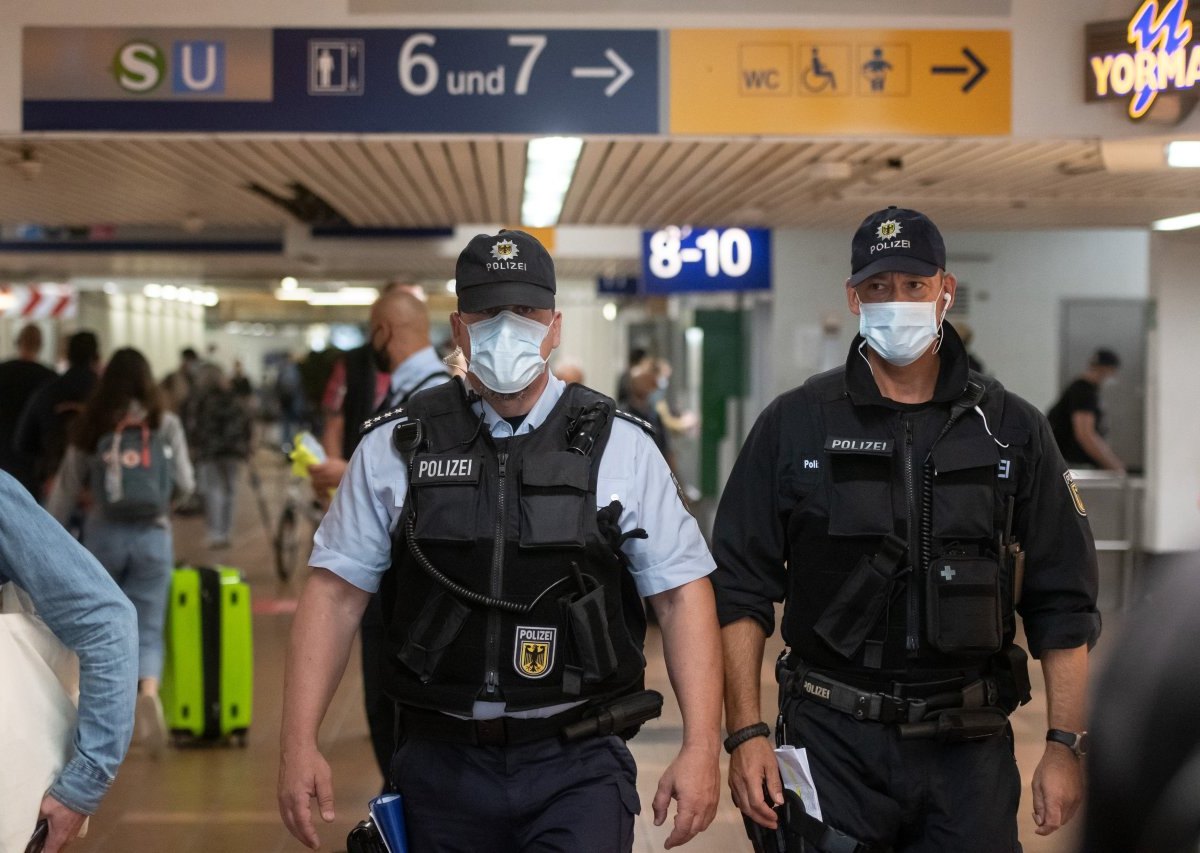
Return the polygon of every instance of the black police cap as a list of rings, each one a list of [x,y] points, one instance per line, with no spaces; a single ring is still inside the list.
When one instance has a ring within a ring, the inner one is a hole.
[[[555,304],[556,282],[553,262],[548,252],[537,239],[523,231],[506,229],[493,236],[484,234],[476,235],[461,253],[456,264],[456,289],[459,311],[474,312],[507,305],[516,305],[537,308],[553,308]]]
[[[939,230],[930,219],[918,211],[890,206],[868,216],[859,226],[852,240],[852,251],[850,284],[855,285],[875,274],[889,272],[905,272],[923,276],[932,276],[946,267],[945,245]]]

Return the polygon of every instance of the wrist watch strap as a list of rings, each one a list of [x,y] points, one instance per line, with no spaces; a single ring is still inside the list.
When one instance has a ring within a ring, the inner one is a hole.
[[[1052,728],[1047,731],[1046,738],[1047,742],[1056,742],[1068,747],[1077,757],[1081,757],[1087,753],[1087,732],[1078,733],[1059,729]]]
[[[724,750],[731,755],[735,749],[743,743],[756,737],[769,737],[771,732],[770,727],[764,722],[759,722],[739,729],[730,734],[724,741]]]

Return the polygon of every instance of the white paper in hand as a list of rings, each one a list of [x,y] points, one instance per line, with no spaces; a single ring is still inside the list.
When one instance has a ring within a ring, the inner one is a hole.
[[[816,790],[807,756],[806,749],[788,745],[774,749],[784,787],[793,791],[800,797],[807,813],[819,821],[823,820]]]

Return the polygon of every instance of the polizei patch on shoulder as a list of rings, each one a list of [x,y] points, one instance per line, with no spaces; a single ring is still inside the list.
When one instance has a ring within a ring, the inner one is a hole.
[[[557,627],[517,626],[514,647],[514,668],[521,676],[532,679],[539,679],[548,674],[553,666],[555,656]]]
[[[1082,517],[1087,517],[1087,512],[1078,487],[1071,474],[1070,470],[1065,470],[1062,475],[1070,493],[1075,508],[1078,514]]]

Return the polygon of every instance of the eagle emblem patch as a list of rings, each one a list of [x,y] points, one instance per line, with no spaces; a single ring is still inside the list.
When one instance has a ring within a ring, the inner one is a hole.
[[[541,678],[548,674],[553,667],[555,652],[557,628],[549,627],[537,627],[517,626],[514,654],[514,667],[519,674],[526,678],[535,679]]]

